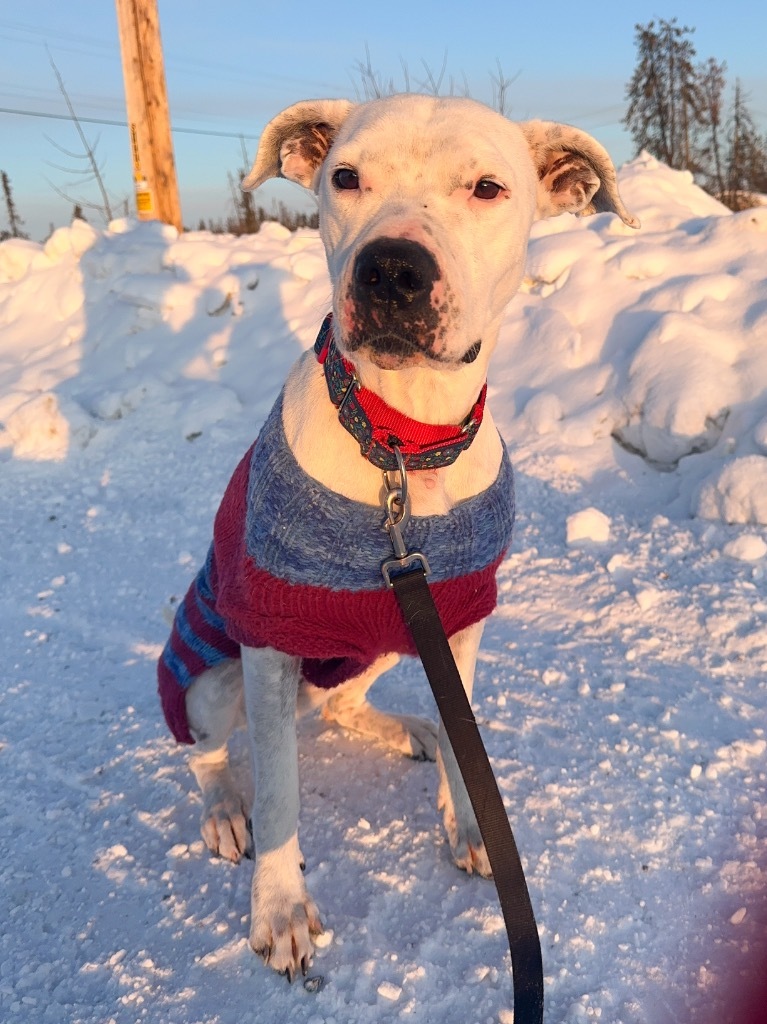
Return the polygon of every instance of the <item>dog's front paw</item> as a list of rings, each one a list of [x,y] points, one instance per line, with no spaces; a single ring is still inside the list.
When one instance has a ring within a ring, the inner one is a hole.
[[[438,807],[443,813],[443,820],[454,862],[460,868],[470,874],[475,872],[486,878],[492,878],[492,871],[484,843],[475,817],[470,807],[465,809],[460,821],[446,783],[440,787]]]
[[[454,818],[451,823],[446,815],[444,820],[454,862],[460,868],[470,874],[476,872],[486,878],[492,878],[492,871],[484,843],[479,832],[479,827],[460,829]]]
[[[282,848],[259,856],[253,879],[251,910],[250,946],[271,967],[292,981],[299,971],[307,973],[314,949],[313,937],[323,930],[317,907],[307,891],[299,865],[286,849]]]
[[[323,931],[317,907],[307,893],[304,899],[295,903],[287,901],[282,905],[253,908],[249,943],[255,953],[261,956],[266,964],[292,981],[299,971],[305,974],[308,970],[314,949],[313,937]]]
[[[401,751],[416,760],[425,761],[435,761],[437,754],[437,742],[438,732],[436,724],[429,720],[420,717],[408,715],[394,716],[402,726],[404,734]]]
[[[204,803],[200,821],[201,834],[209,850],[235,863],[239,862],[242,857],[252,855],[252,844],[246,814],[241,797],[232,789],[227,786],[214,788],[204,795]]]

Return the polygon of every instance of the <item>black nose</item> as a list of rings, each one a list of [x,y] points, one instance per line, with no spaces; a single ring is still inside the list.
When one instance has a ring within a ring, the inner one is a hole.
[[[364,305],[372,303],[386,306],[388,311],[414,311],[421,307],[429,305],[432,286],[439,278],[439,269],[433,256],[423,245],[407,239],[383,238],[370,242],[362,248],[356,257],[353,276],[354,298]]]

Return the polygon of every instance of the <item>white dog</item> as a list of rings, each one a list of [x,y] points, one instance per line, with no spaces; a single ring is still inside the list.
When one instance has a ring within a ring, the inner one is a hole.
[[[245,724],[252,743],[256,786],[252,822],[256,861],[252,891],[250,946],[290,979],[310,962],[321,919],[304,882],[297,832],[299,803],[295,718],[298,707],[323,707],[326,719],[374,738],[405,754],[439,761],[439,801],[455,862],[469,872],[491,873],[478,828],[448,741],[429,721],[377,711],[364,698],[377,676],[414,648],[379,568],[392,549],[384,527],[381,467],[390,489],[398,448],[407,470],[412,516],[406,531],[431,562],[430,581],[465,688],[470,697],[483,620],[495,604],[495,571],[510,541],[514,497],[508,456],[484,402],[486,373],[505,309],[521,282],[532,220],[557,214],[611,211],[635,227],[618,194],[613,165],[599,143],[575,128],[546,122],[514,123],[471,100],[402,95],[357,105],[340,99],[301,102],[279,114],[265,129],[245,189],[283,175],[319,195],[320,226],[333,288],[333,309],[316,349],[299,358],[258,440],[236,471],[219,510],[209,557],[181,607],[158,670],[165,714],[177,739],[195,744],[189,761],[203,796],[202,834],[210,850],[237,862],[249,847],[248,814],[227,767],[227,741],[232,729]]]

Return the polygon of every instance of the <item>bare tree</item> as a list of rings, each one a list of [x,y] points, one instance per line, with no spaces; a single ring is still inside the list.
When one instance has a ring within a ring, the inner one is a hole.
[[[98,211],[106,223],[113,219],[110,199],[103,178],[102,170],[96,159],[96,148],[98,140],[92,145],[87,138],[75,111],[58,68],[49,52],[49,60],[72,121],[80,139],[83,149],[82,153],[73,152],[66,149],[47,136],[48,141],[65,156],[85,164],[85,170],[81,167],[73,168],[50,164],[65,173],[78,175],[78,180],[70,182],[68,186],[77,188],[95,181],[101,196],[101,203],[94,203],[81,198],[74,198],[50,181],[51,187],[65,200],[81,208],[85,207]]]
[[[509,116],[511,111],[509,96],[509,89],[519,76],[519,73],[511,78],[504,74],[500,60],[496,60],[497,74],[493,73],[490,74],[493,90],[493,106],[502,116]]]
[[[372,63],[369,47],[365,43],[365,61],[358,60],[354,66],[354,72],[357,80],[351,78],[356,97],[360,101],[365,100],[378,99],[397,92],[393,79],[385,84],[380,73],[375,70]],[[404,91],[410,91],[410,79],[407,64],[401,61],[406,87]]]
[[[465,73],[461,73],[459,85],[453,75],[448,75],[448,55],[446,50],[438,70],[434,70],[427,61],[422,60],[422,74],[416,75],[412,74],[406,62],[401,59],[402,87],[392,78],[387,79],[373,67],[369,46],[365,45],[365,60],[358,60],[353,67],[352,82],[356,98],[362,100],[376,99],[413,90],[436,96],[444,95],[470,97],[471,93]],[[511,113],[510,88],[519,75],[509,77],[504,73],[501,63],[496,60],[497,72],[490,72],[493,108],[505,117]]]
[[[424,70],[425,78],[417,83],[419,88],[425,93],[435,96],[439,96],[442,91],[442,87],[447,67],[447,50],[444,51],[442,64],[439,71],[435,74],[428,63],[422,59],[422,65]]]

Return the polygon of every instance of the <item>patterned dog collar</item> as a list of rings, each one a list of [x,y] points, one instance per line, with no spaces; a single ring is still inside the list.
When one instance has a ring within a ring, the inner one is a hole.
[[[424,470],[449,466],[471,444],[482,422],[487,389],[486,382],[466,420],[457,425],[443,425],[425,424],[404,415],[387,404],[373,392],[360,385],[353,365],[339,352],[333,337],[331,313],[324,320],[314,347],[318,361],[323,365],[330,399],[337,408],[340,422],[359,443],[363,456],[378,468],[389,471],[398,469],[393,446],[399,448],[407,470]]]

